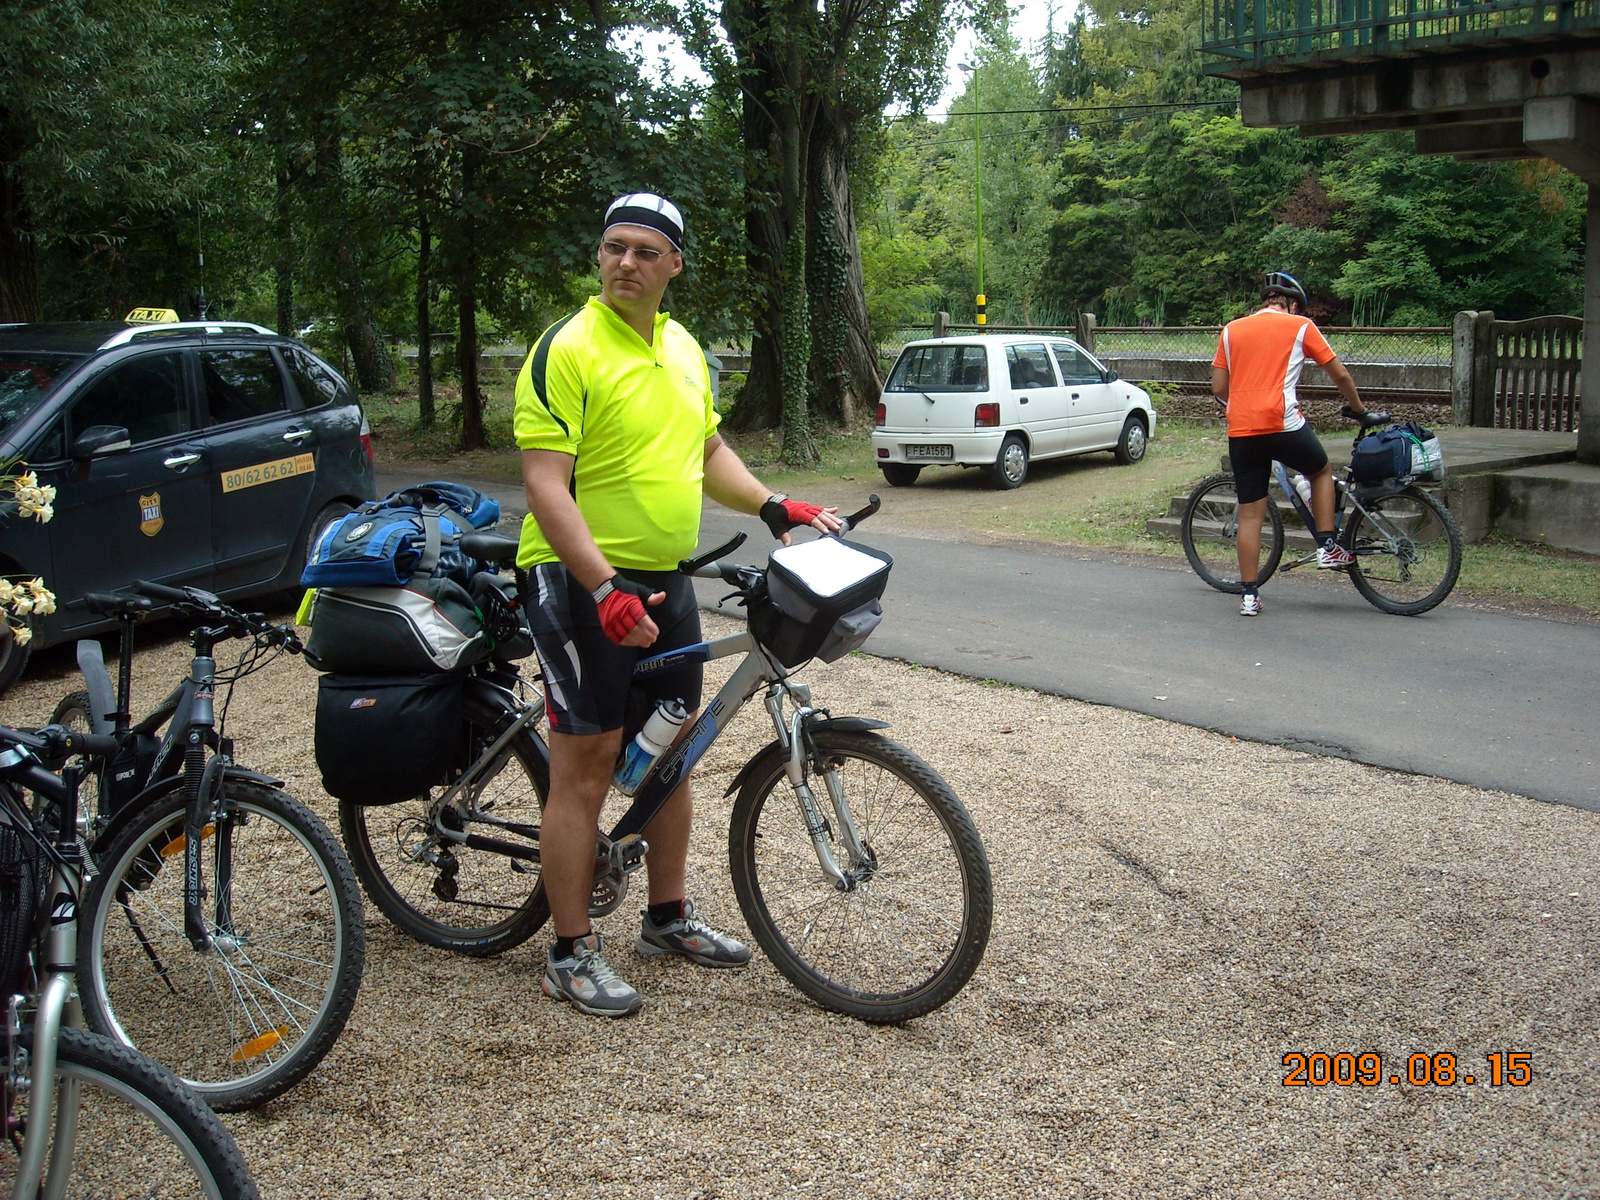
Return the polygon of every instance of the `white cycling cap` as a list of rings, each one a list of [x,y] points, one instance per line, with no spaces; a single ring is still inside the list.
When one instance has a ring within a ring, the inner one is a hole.
[[[681,252],[684,232],[684,223],[680,211],[673,203],[658,195],[650,193],[633,193],[618,197],[609,206],[605,215],[604,228],[608,229],[616,225],[633,225],[651,229],[661,233]]]

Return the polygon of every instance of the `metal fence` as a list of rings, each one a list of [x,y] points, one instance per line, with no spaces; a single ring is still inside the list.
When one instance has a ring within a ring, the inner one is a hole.
[[[1378,56],[1388,53],[1409,53],[1511,38],[1551,37],[1600,28],[1600,4],[1595,0],[1206,0],[1202,15],[1202,50],[1213,60],[1205,66],[1209,73],[1224,73],[1319,60]]]
[[[1089,333],[1077,327],[1037,327],[1028,329],[950,325],[944,328],[949,335],[1033,333],[1069,337],[1088,343],[1085,347],[1101,358],[1210,362],[1217,348],[1220,326],[1153,327],[1149,326],[1097,326]],[[1449,368],[1452,361],[1452,331],[1450,327],[1319,327],[1344,363],[1421,367]],[[908,341],[934,336],[933,325],[906,327],[880,344],[880,354],[892,360]]]

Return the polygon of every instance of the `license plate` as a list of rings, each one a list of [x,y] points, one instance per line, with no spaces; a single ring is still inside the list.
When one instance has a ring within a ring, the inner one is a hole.
[[[904,447],[905,458],[909,461],[949,461],[953,459],[953,446],[948,444],[941,445],[909,445]]]

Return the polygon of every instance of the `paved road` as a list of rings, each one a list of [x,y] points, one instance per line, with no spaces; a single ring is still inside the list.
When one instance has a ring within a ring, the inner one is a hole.
[[[1255,740],[1286,744],[1378,765],[1600,810],[1600,629],[1444,606],[1416,620],[1380,615],[1343,580],[1275,578],[1263,593],[1267,612],[1252,622],[1236,616],[1236,601],[1207,587],[1186,570],[1092,559],[1067,550],[1035,546],[978,546],[880,534],[865,524],[860,538],[893,554],[897,563],[885,601],[887,617],[869,645],[875,653],[1175,720]],[[739,528],[752,535],[740,557],[753,562],[770,542],[759,522],[708,504],[701,545]],[[509,513],[524,511],[515,488],[493,489]],[[699,581],[702,601],[715,602],[717,585]]]

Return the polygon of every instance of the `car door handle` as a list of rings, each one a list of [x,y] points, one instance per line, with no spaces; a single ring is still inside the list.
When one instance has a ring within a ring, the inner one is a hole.
[[[1023,396],[1019,398],[1019,404],[1026,404],[1029,402],[1029,398],[1027,396]]]
[[[283,440],[298,443],[313,435],[313,431],[309,429],[294,429],[292,428],[283,434]]]
[[[1075,400],[1079,399],[1079,393],[1073,392],[1075,393],[1071,393],[1071,399]]]
[[[163,465],[171,469],[177,470],[199,461],[202,457],[201,453],[190,452],[170,456],[163,460]]]

